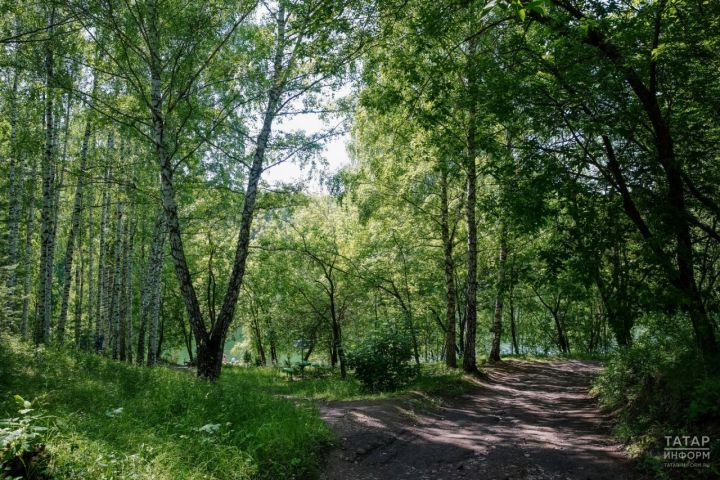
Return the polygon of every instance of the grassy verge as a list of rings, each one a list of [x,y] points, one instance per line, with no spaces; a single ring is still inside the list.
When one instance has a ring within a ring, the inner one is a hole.
[[[314,478],[320,463],[322,450],[333,440],[331,434],[310,404],[292,402],[255,387],[255,378],[243,375],[225,375],[215,384],[199,381],[192,375],[163,368],[139,368],[110,361],[95,355],[49,349],[36,349],[9,339],[0,340],[0,419],[17,415],[13,394],[33,401],[33,406],[46,417],[43,421],[50,428],[45,440],[54,478],[183,479]]]
[[[720,377],[705,370],[701,359],[688,341],[675,341],[671,338],[641,337],[634,345],[617,352],[606,362],[604,370],[596,379],[593,391],[598,397],[601,406],[613,415],[615,436],[627,445],[628,452],[636,459],[636,464],[648,477],[660,479],[720,479]],[[689,447],[698,445],[668,443],[668,437],[673,441],[698,441],[704,437],[709,440],[701,447],[710,448],[708,452],[691,451],[693,455],[707,454],[709,458],[699,456],[685,461],[666,460],[666,447]],[[682,468],[668,464],[672,463],[683,464]]]

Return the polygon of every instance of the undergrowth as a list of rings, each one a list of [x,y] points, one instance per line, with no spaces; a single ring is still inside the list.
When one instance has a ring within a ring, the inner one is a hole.
[[[636,458],[641,469],[654,478],[720,478],[720,377],[711,373],[693,346],[692,332],[683,327],[690,322],[658,317],[645,320],[649,327],[640,332],[632,346],[620,350],[611,356],[593,388],[602,407],[614,415],[616,436],[628,445],[629,452]],[[664,457],[667,436],[710,437],[710,459],[697,461],[694,467],[669,467]],[[672,325],[658,324],[672,321]]]
[[[16,415],[16,394],[32,401],[33,407],[44,415],[47,432],[43,439],[53,478],[110,479],[243,479],[314,478],[317,473],[323,449],[332,441],[331,433],[310,404],[288,401],[256,387],[252,376],[224,375],[216,384],[197,380],[193,375],[164,368],[142,368],[111,361],[93,354],[32,347],[15,340],[3,338],[0,345],[0,419]]]

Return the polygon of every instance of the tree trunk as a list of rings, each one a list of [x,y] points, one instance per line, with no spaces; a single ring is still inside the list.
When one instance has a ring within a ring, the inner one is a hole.
[[[27,215],[23,260],[24,268],[23,291],[23,300],[20,330],[23,339],[27,339],[29,316],[29,308],[30,290],[32,275],[32,239],[34,231],[36,192],[36,166],[34,162],[29,177],[29,189]]]
[[[222,364],[222,345],[219,344],[219,338],[209,337],[208,342],[204,344],[201,349],[199,344],[196,351],[198,374],[199,377],[207,379],[216,379],[219,377]]]
[[[147,262],[140,302],[140,316],[138,332],[137,351],[136,361],[138,365],[142,365],[145,360],[145,336],[147,327],[155,307],[159,300],[157,297],[158,285],[161,279],[162,269],[165,253],[165,242],[167,235],[165,225],[165,216],[162,210],[157,213],[153,233],[153,238]]]
[[[181,329],[183,336],[184,341],[188,355],[189,362],[190,366],[194,364],[194,359],[192,347],[192,337],[191,332],[188,332],[186,326],[184,316],[184,311],[181,309],[178,316]]]
[[[127,275],[127,265],[126,260],[129,242],[128,243],[129,231],[129,220],[126,220],[121,228],[122,234],[120,244],[119,253],[116,257],[117,263],[116,269],[115,290],[114,296],[115,308],[114,313],[116,318],[115,322],[117,326],[117,358],[121,361],[126,361],[127,357],[127,305],[125,302],[126,296],[125,292],[127,287],[126,283]],[[119,204],[120,208],[123,205]]]
[[[558,313],[553,313],[553,317],[557,331],[558,340],[558,344],[560,351],[564,354],[570,354],[570,349],[569,345],[563,325],[563,323]]]
[[[124,290],[122,293],[124,300],[123,305],[125,310],[123,315],[125,328],[124,334],[123,348],[125,352],[124,356],[127,362],[132,364],[133,360],[133,318],[134,314],[133,303],[133,274],[134,270],[133,265],[133,256],[135,229],[136,222],[132,226],[128,225],[129,236],[127,245],[124,251]],[[123,357],[122,351],[120,356]]]
[[[165,335],[165,320],[166,316],[162,314],[163,310],[161,306],[160,313],[159,331],[158,339],[155,351],[155,363],[162,358],[161,356]],[[161,303],[162,305],[162,298]]]
[[[467,194],[466,217],[468,228],[467,277],[467,291],[465,321],[465,340],[463,356],[463,368],[466,372],[473,373],[477,371],[476,358],[476,333],[477,311],[477,225],[475,216],[476,204],[476,184],[475,143],[474,139],[475,128],[471,127],[471,133],[468,138],[468,150],[473,153],[468,155],[467,172]]]
[[[504,295],[506,286],[505,283],[505,273],[507,253],[507,229],[504,223],[501,226],[498,264],[497,281],[497,290],[494,315],[492,330],[493,335],[490,354],[488,360],[491,362],[496,362],[501,360],[500,352],[502,333],[502,322]]]
[[[269,343],[270,349],[270,356],[272,365],[277,365],[278,361],[277,356],[276,342],[274,329],[272,324],[272,320],[269,314],[266,314],[266,326],[268,330]]]
[[[122,282],[122,265],[123,231],[122,220],[123,205],[119,201],[116,203],[115,222],[114,249],[112,274],[111,279],[108,283],[110,287],[110,299],[108,311],[108,329],[110,336],[110,344],[112,348],[112,359],[118,359],[120,343],[121,343],[120,330],[120,306]]]
[[[446,365],[451,368],[457,368],[456,349],[456,323],[455,319],[456,299],[454,273],[453,244],[453,239],[450,233],[449,218],[448,195],[448,177],[447,166],[443,163],[440,181],[441,181],[441,229],[444,257],[444,266],[446,290],[446,319],[445,358]]]
[[[10,99],[10,118],[9,159],[9,184],[8,189],[9,209],[7,222],[8,234],[8,258],[7,262],[11,267],[7,280],[8,292],[10,296],[8,303],[12,311],[16,311],[15,289],[17,281],[17,268],[19,256],[19,228],[22,200],[23,169],[18,157],[16,142],[17,134],[17,102],[18,80],[17,68],[14,68],[13,81]]]
[[[102,333],[104,324],[102,314],[103,310],[103,306],[106,263],[106,239],[105,241],[107,227],[109,203],[109,196],[108,192],[109,184],[109,166],[106,166],[104,176],[101,211],[101,219],[99,235],[98,261],[97,278],[97,287],[96,298],[94,303],[95,311],[95,348],[96,352],[103,351],[105,337]]]
[[[88,215],[87,219],[88,225],[87,249],[88,261],[87,286],[88,291],[87,300],[88,324],[86,329],[89,336],[93,329],[92,317],[93,319],[94,306],[93,302],[95,298],[94,285],[95,280],[94,275],[94,241],[95,243],[94,214],[95,209],[94,200],[95,200],[93,183],[90,183],[88,190]],[[95,137],[93,134],[93,148],[95,143]],[[96,339],[100,332],[95,332]]]
[[[62,344],[64,340],[65,327],[69,304],[69,296],[71,283],[72,267],[75,244],[79,232],[83,203],[83,191],[84,177],[86,173],[88,151],[91,129],[91,124],[90,117],[87,118],[85,127],[80,154],[80,165],[77,177],[74,203],[71,221],[71,226],[68,235],[66,249],[63,262],[64,268],[63,290],[61,300],[61,309],[58,322],[57,337],[58,343]]]
[[[516,355],[520,354],[519,350],[517,334],[517,329],[515,315],[514,300],[512,284],[511,283],[509,294],[509,316],[511,335],[513,353]]]
[[[456,288],[456,306],[458,326],[457,333],[458,331],[457,351],[460,356],[464,356],[465,336],[465,317],[466,309],[458,307],[465,302],[460,301],[462,294],[467,291],[466,286],[463,288],[458,288],[460,281],[456,272],[454,272],[454,277]]]
[[[259,361],[264,367],[266,364],[266,359],[265,352],[262,341],[262,337],[259,325],[258,312],[257,308],[251,304],[251,325],[253,333],[255,337],[256,348]]]
[[[84,269],[84,261],[82,255],[80,255],[78,264],[75,271],[75,287],[74,310],[74,347],[78,350],[80,347],[81,336],[82,330],[82,314]],[[78,241],[78,245],[80,245],[81,241]]]
[[[39,333],[38,343],[49,343],[52,312],[52,284],[54,243],[53,234],[53,212],[55,155],[54,106],[53,102],[54,92],[54,58],[51,40],[47,40],[45,46],[45,139],[45,144],[42,165],[42,196],[41,221],[40,291],[38,321],[41,325]],[[51,37],[54,29],[55,9],[52,5],[48,20],[48,28]]]
[[[334,328],[334,324],[331,324],[332,337],[330,342],[329,349],[330,362],[333,369],[337,366],[337,351],[335,337],[336,339],[336,333]]]
[[[164,68],[160,51],[161,42],[158,21],[158,6],[156,0],[151,0],[148,5],[147,43],[149,51],[150,95],[150,109],[152,118],[154,150],[160,168],[161,192],[162,202],[166,217],[171,254],[179,287],[184,301],[197,346],[197,376],[211,380],[217,379],[220,373],[225,336],[233,319],[239,293],[244,277],[249,247],[251,226],[254,214],[259,180],[262,174],[265,155],[273,122],[278,110],[286,79],[284,66],[285,44],[285,23],[287,19],[282,1],[276,15],[277,29],[276,46],[273,64],[273,73],[268,94],[268,99],[261,128],[255,143],[255,150],[249,171],[234,260],[225,295],[217,320],[208,332],[203,318],[184,250],[173,181],[174,165],[166,147],[165,132],[166,114],[164,110],[163,87]]]
[[[477,102],[476,104],[477,90],[475,58],[477,54],[477,36],[472,36],[468,42],[467,89],[467,94],[469,98],[468,117],[466,169],[467,181],[467,193],[466,216],[468,235],[467,273],[466,325],[464,354],[463,359],[463,368],[466,372],[473,373],[477,372],[476,355],[477,292],[477,224],[476,220],[477,146]]]
[[[154,286],[156,291],[153,294],[154,301],[151,307],[150,315],[150,326],[148,342],[147,361],[147,366],[153,366],[157,361],[158,356],[157,355],[161,342],[158,341],[158,335],[160,314],[162,299],[162,281],[157,281]]]
[[[344,351],[342,343],[342,331],[341,326],[337,318],[333,314],[332,319],[333,353],[332,364],[333,368],[338,362],[340,367],[341,378],[346,379],[347,377],[346,364]]]

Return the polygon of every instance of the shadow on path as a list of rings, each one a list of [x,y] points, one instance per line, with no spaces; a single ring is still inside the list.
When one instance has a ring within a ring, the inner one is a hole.
[[[600,368],[597,362],[570,360],[538,363],[510,360],[486,368],[488,379],[470,393],[448,401],[431,412],[413,413],[402,400],[331,402],[320,405],[321,415],[337,434],[340,446],[331,452],[322,478],[326,480],[463,479],[503,480],[508,479],[572,479],[633,479],[631,463],[620,446],[609,437],[609,422],[588,395],[591,380]]]

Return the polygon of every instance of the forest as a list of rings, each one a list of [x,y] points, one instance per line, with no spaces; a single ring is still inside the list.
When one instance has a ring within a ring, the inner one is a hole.
[[[9,0],[0,5],[0,478],[59,479],[453,479],[720,478],[720,1],[711,0]]]

